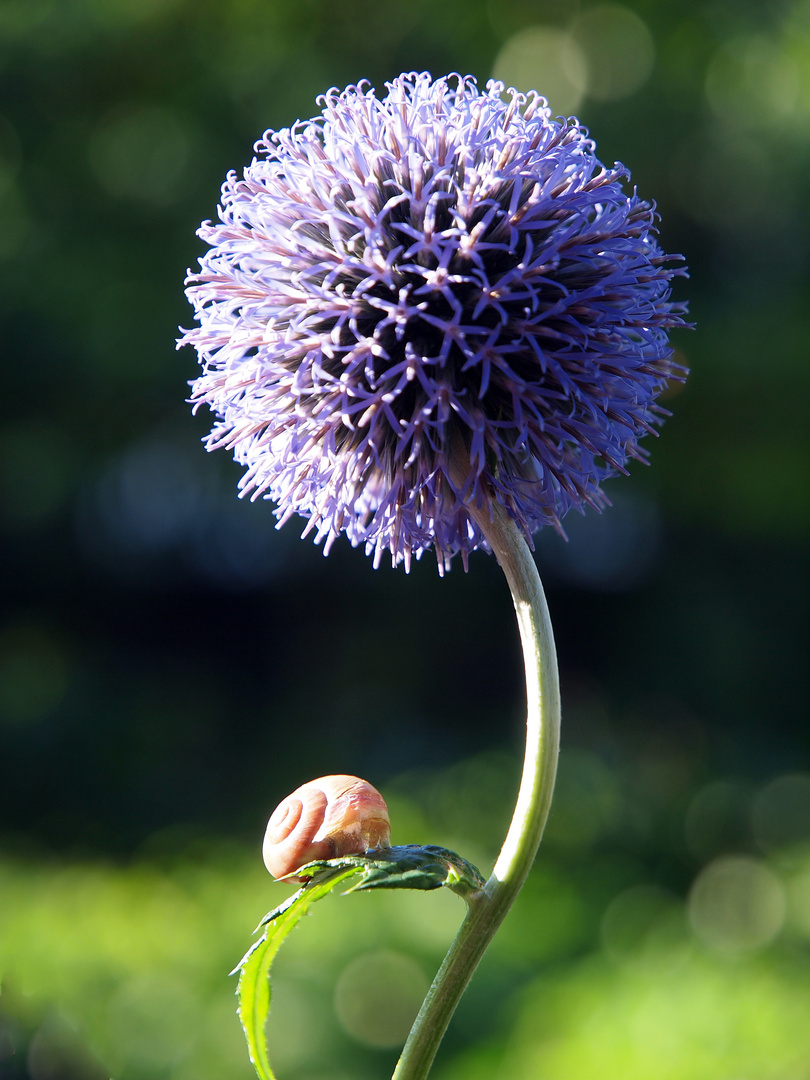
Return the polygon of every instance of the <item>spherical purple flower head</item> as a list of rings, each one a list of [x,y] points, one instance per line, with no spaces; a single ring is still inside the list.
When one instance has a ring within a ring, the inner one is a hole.
[[[224,184],[219,224],[204,223],[198,234],[211,245],[186,291],[200,323],[179,341],[195,346],[205,373],[193,384],[193,402],[207,404],[219,417],[206,445],[230,448],[247,469],[240,489],[277,500],[280,524],[298,512],[328,549],[341,531],[379,560],[386,548],[396,564],[435,547],[441,569],[487,543],[466,509],[502,503],[528,537],[544,523],[557,527],[568,509],[607,504],[599,483],[645,453],[637,443],[665,413],[654,402],[669,380],[685,375],[673,361],[666,331],[683,324],[683,306],[669,301],[673,260],[657,245],[654,206],[621,188],[628,172],[619,164],[607,170],[594,155],[594,145],[576,119],[553,118],[543,98],[509,91],[492,81],[482,93],[473,79],[413,73],[394,79],[382,100],[365,83],[325,94],[321,116],[264,136],[241,179],[231,172]]]

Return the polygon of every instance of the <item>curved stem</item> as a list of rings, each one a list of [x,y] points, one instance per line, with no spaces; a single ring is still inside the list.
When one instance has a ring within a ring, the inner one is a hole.
[[[425,1080],[449,1021],[481,957],[515,899],[531,868],[545,825],[551,803],[559,751],[560,703],[558,670],[551,623],[539,575],[524,536],[505,510],[495,503],[492,517],[471,505],[467,509],[485,535],[506,576],[511,591],[519,627],[525,663],[528,707],[526,749],[522,777],[514,814],[501,852],[485,889],[471,898],[466,918],[450,948],[415,1021],[393,1076],[393,1080]]]

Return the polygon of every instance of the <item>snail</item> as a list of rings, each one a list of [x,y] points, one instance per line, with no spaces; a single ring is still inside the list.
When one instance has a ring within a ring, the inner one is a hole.
[[[364,854],[371,849],[390,847],[390,824],[387,806],[379,792],[368,782],[351,775],[332,775],[313,780],[297,788],[273,812],[268,823],[263,844],[263,860],[272,877],[302,881],[306,879],[290,876],[307,862],[354,854]]]

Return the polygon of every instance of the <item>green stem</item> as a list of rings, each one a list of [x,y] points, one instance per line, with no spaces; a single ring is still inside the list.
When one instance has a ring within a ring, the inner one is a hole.
[[[544,593],[532,554],[523,535],[504,509],[495,503],[491,521],[487,512],[469,505],[469,511],[485,535],[506,576],[512,595],[520,632],[526,672],[528,714],[526,750],[522,777],[513,819],[492,874],[484,890],[471,898],[466,918],[454,940],[418,1014],[393,1075],[393,1080],[426,1080],[442,1038],[459,1001],[482,956],[525,881],[539,845],[551,803],[559,751],[560,703],[558,671],[552,628]]]

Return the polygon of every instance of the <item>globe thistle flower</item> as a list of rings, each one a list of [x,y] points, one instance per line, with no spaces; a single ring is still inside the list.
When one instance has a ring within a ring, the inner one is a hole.
[[[382,99],[365,83],[324,94],[321,115],[283,130],[265,132],[241,178],[231,171],[224,184],[218,224],[204,223],[198,233],[211,247],[186,282],[198,323],[178,342],[195,346],[204,372],[193,384],[192,400],[218,415],[207,448],[228,447],[246,468],[240,492],[275,499],[280,523],[301,514],[327,551],[341,531],[378,560],[387,549],[395,565],[434,547],[441,570],[487,542],[467,510],[502,504],[528,537],[544,524],[558,529],[567,510],[608,504],[600,483],[646,453],[638,444],[666,414],[655,401],[668,382],[686,374],[673,360],[667,330],[683,325],[684,306],[669,301],[675,261],[657,245],[654,206],[622,188],[629,175],[623,165],[602,166],[587,132],[575,118],[554,118],[543,97],[517,93],[492,80],[482,92],[473,79],[409,73],[392,81]]]

